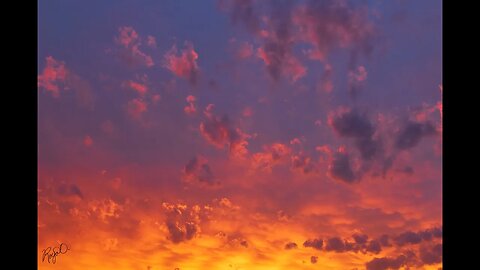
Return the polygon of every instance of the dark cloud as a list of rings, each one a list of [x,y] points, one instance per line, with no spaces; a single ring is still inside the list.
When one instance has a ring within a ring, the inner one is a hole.
[[[220,148],[225,148],[223,147],[228,146],[231,154],[236,155],[244,155],[247,151],[246,146],[249,144],[246,140],[246,135],[242,133],[239,129],[234,128],[232,124],[227,116],[219,117],[210,113],[205,121],[201,122],[200,127],[200,131],[206,140],[212,144]]]
[[[197,183],[207,185],[209,186],[218,185],[218,180],[217,182],[212,172],[210,167],[205,160],[197,157],[193,157],[185,166],[183,172],[185,181],[191,183]]]
[[[258,33],[260,24],[260,20],[255,10],[252,0],[234,0],[232,6],[230,7],[231,13],[231,18],[233,23],[237,23],[240,22],[244,24],[248,31],[252,33]]]
[[[408,244],[417,244],[421,242],[422,240],[422,238],[420,234],[415,232],[408,231],[403,233],[394,238],[395,243],[400,246],[402,246]]]
[[[286,250],[295,249],[298,247],[296,243],[292,242],[290,242],[286,244],[285,247]]]
[[[308,174],[316,170],[314,163],[311,160],[311,158],[303,155],[294,155],[296,156],[292,156],[292,168],[298,170],[299,170],[305,174]]]
[[[246,240],[242,240],[240,243],[240,245],[245,246],[243,247],[248,248],[248,242]]]
[[[381,146],[380,142],[369,137],[367,138],[359,138],[355,140],[355,145],[360,153],[362,158],[366,160],[371,160],[379,151]]]
[[[325,249],[328,251],[343,252],[347,250],[345,243],[341,238],[337,237],[333,237],[328,239],[326,245]]]
[[[302,7],[296,10],[296,23],[300,28],[305,40],[310,43],[314,44],[319,54],[325,56],[333,50],[337,48],[349,48],[351,51],[351,61],[350,65],[354,67],[358,55],[361,54],[368,56],[373,50],[373,44],[376,33],[365,9],[355,7],[352,2],[344,2],[341,4],[335,1],[319,1],[311,0],[306,7]]]
[[[272,1],[266,2],[268,7],[268,14],[263,21],[265,25],[266,29],[260,29],[260,18],[258,14],[259,5],[254,5],[253,1],[234,1],[230,8],[231,17],[233,22],[241,21],[246,27],[249,32],[261,40],[262,44],[258,50],[258,57],[264,61],[269,76],[275,81],[279,81],[284,76],[289,77],[293,82],[306,75],[306,68],[302,65],[293,52],[293,47],[296,43],[291,14],[293,10],[292,1]]]
[[[349,110],[344,112],[343,112],[336,115],[331,118],[331,125],[335,132],[342,137],[353,138],[356,147],[364,160],[370,160],[377,154],[381,147],[381,142],[372,138],[375,132],[375,128],[365,114],[363,114],[356,110]]]
[[[393,258],[388,257],[376,258],[366,263],[366,269],[369,270],[381,270],[394,269],[398,269],[406,264],[407,257],[403,255],[400,255],[399,257]]]
[[[385,234],[383,235],[378,238],[378,242],[384,247],[388,247],[392,246],[390,242],[389,236]]]
[[[166,219],[165,223],[167,227],[168,231],[167,238],[174,243],[178,243],[190,240],[194,238],[200,231],[198,223],[203,217],[202,213],[197,210],[187,206],[188,205],[163,203],[162,205],[166,213]]]
[[[422,123],[410,121],[405,124],[398,134],[396,138],[395,145],[397,149],[404,150],[409,149],[414,147],[420,142],[423,137],[434,135],[437,133],[435,126],[430,122],[424,122]]]
[[[180,224],[171,220],[170,220],[166,222],[166,223],[169,234],[169,239],[174,243],[178,243],[192,239],[196,234],[198,230],[198,226],[195,223],[191,222],[185,222],[184,224]]]
[[[303,244],[304,247],[311,247],[315,249],[322,250],[323,244],[323,240],[321,239],[308,239],[310,240],[306,240]]]
[[[382,249],[381,246],[380,242],[376,240],[371,240],[366,247],[366,252],[368,252],[376,254],[380,253]]]
[[[437,244],[430,248],[424,247],[420,248],[420,257],[421,261],[425,264],[433,264],[442,262],[442,248],[443,250],[442,244]]]
[[[83,199],[84,198],[82,193],[80,189],[75,185],[73,184],[68,185],[62,184],[64,185],[60,185],[57,190],[58,194],[64,196],[77,196],[81,199]]]
[[[368,235],[364,234],[355,234],[352,236],[353,238],[357,244],[363,244],[367,243],[368,239]]]
[[[331,124],[334,129],[337,133],[343,137],[360,138],[367,138],[373,135],[374,131],[375,131],[373,126],[366,116],[362,114],[355,110],[350,110],[339,114],[332,118]]]
[[[350,164],[350,159],[348,154],[346,153],[338,152],[335,156],[330,166],[330,174],[335,178],[344,181],[348,183],[353,183],[356,179],[355,173],[353,171]]]

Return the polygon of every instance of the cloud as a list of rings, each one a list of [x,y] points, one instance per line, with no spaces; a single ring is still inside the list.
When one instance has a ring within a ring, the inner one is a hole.
[[[216,180],[206,159],[201,157],[194,157],[186,164],[183,170],[184,181],[188,183],[198,184],[210,186],[218,185],[219,184]]]
[[[332,160],[332,161],[329,167],[329,171],[333,178],[349,183],[353,183],[357,178],[354,172],[351,167],[350,162],[350,158],[347,152],[337,152]]]
[[[418,244],[423,241],[430,241],[434,239],[432,238],[441,238],[442,236],[442,229],[437,227],[433,228],[431,228],[417,232],[409,231],[404,232],[395,237],[394,240],[397,245],[402,246],[409,244]]]
[[[398,269],[403,266],[405,265],[407,259],[405,255],[400,255],[399,257],[393,258],[389,257],[375,258],[372,260],[366,263],[366,269],[369,270],[381,270],[394,269]]]
[[[229,8],[231,12],[231,18],[233,23],[242,22],[246,26],[247,30],[253,33],[259,32],[260,20],[258,16],[255,12],[254,4],[252,0],[233,0],[228,2],[232,4]]]
[[[197,205],[190,207],[184,204],[170,204],[163,202],[162,207],[166,212],[167,217],[165,223],[168,233],[167,238],[175,244],[193,239],[200,232],[200,228],[198,224],[200,221],[200,215],[201,208]]]
[[[218,148],[225,148],[226,145],[229,148],[230,152],[233,156],[240,157],[245,156],[248,152],[247,145],[249,144],[246,140],[249,136],[241,131],[240,129],[234,128],[232,124],[227,116],[219,117],[212,113],[212,106],[207,106],[206,113],[207,119],[201,122],[199,129],[201,134],[207,141]]]
[[[147,44],[149,47],[156,48],[157,46],[156,40],[155,37],[149,35],[148,37],[147,35]]]
[[[324,70],[319,82],[318,87],[317,85],[318,89],[319,90],[326,93],[330,93],[332,92],[334,87],[332,77],[333,79],[333,69],[331,65],[329,64],[325,64],[324,66]]]
[[[236,54],[238,58],[243,59],[250,58],[253,54],[253,47],[250,43],[246,42],[245,42],[241,44],[237,50]]]
[[[270,172],[274,166],[286,160],[286,157],[290,154],[291,150],[287,145],[280,143],[274,143],[270,145],[263,146],[264,150],[263,152],[259,152],[252,155],[251,159],[252,167],[256,169],[260,169],[265,171]]]
[[[362,114],[355,110],[341,110],[338,114],[334,115],[330,115],[329,121],[334,130],[342,137],[359,138],[367,138],[373,135],[374,131],[375,131],[373,126],[365,115]]]
[[[430,248],[426,247],[421,247],[419,253],[421,261],[425,264],[432,264],[441,263],[442,261],[442,244],[436,244]]]
[[[336,113],[331,113],[329,116],[329,123],[337,134],[343,137],[354,139],[354,143],[362,158],[367,161],[372,160],[382,147],[381,142],[373,138],[375,132],[375,128],[366,115],[361,113],[357,110],[347,109],[341,109]]]
[[[147,85],[140,83],[129,80],[130,81],[125,82],[126,87],[127,86],[136,92],[140,95],[143,96],[147,93],[148,89]]]
[[[72,89],[75,90],[76,99],[79,106],[89,109],[93,109],[94,101],[94,95],[91,87],[88,81],[85,80],[70,70],[66,68],[65,62],[56,60],[51,55],[46,58],[46,65],[41,74],[37,76],[37,84],[39,88],[43,88],[55,98],[59,98],[61,91]]]
[[[60,89],[64,86],[67,76],[67,70],[63,61],[59,61],[55,60],[51,55],[46,58],[46,65],[42,72],[42,74],[37,76],[37,81],[38,87],[40,87],[51,93],[52,96],[58,98],[60,94]]]
[[[364,234],[355,234],[354,233],[353,238],[357,244],[363,244],[367,243],[368,239],[368,235]]]
[[[130,66],[135,66],[139,65],[148,67],[152,67],[154,64],[152,57],[140,50],[141,41],[139,36],[137,32],[132,27],[128,26],[123,26],[118,28],[118,35],[114,37],[115,42],[123,49],[120,52],[120,57],[127,62]]]
[[[268,72],[272,79],[276,81],[280,80],[281,76],[286,76],[293,82],[305,76],[307,72],[307,68],[301,64],[301,63],[292,53],[290,48],[278,41],[272,41],[268,42],[262,47],[257,50],[257,56],[262,59],[266,66]]]
[[[295,155],[291,157],[291,165],[294,170],[297,170],[305,174],[308,174],[313,172],[317,169],[311,158],[302,154],[299,155]]]
[[[396,148],[403,150],[409,149],[415,147],[421,140],[424,137],[435,135],[437,132],[435,126],[430,122],[418,122],[408,121],[403,127],[397,135],[395,143]]]
[[[386,247],[390,247],[391,245],[389,236],[385,234],[381,235],[378,239],[378,240],[381,245],[381,246]]]
[[[308,239],[310,240],[306,240],[303,244],[304,247],[311,247],[318,250],[322,250],[323,245],[324,241],[321,239]]]
[[[253,109],[251,107],[247,106],[247,108],[246,106],[242,112],[242,115],[245,117],[249,117],[253,116]]]
[[[421,242],[422,241],[422,237],[417,233],[409,231],[407,231],[397,236],[394,240],[397,245],[402,246],[408,244],[417,244]]]
[[[350,2],[334,1],[311,1],[305,6],[300,6],[292,13],[292,21],[299,30],[299,39],[314,46],[314,51],[317,59],[326,60],[328,54],[335,49],[340,48],[350,49],[352,61],[351,65],[354,65],[358,54],[369,55],[373,49],[373,43],[376,33],[373,24],[369,19],[368,10],[353,6]]]
[[[339,237],[333,237],[328,239],[327,240],[325,250],[328,251],[343,252],[347,250],[347,248],[344,241]]]
[[[312,264],[316,264],[318,260],[318,256],[311,256],[310,260]]]
[[[196,104],[195,106],[196,98],[196,97],[192,95],[188,95],[190,96],[187,96],[186,101],[189,104],[185,107],[184,108],[184,112],[187,114],[195,114],[197,111]]]
[[[185,222],[184,224],[180,224],[177,222],[171,221],[167,221],[166,223],[168,230],[169,234],[168,238],[174,243],[179,243],[185,241],[191,240],[197,233],[198,228],[196,224],[192,222]]]
[[[350,95],[354,98],[356,98],[363,87],[364,82],[367,78],[367,72],[364,66],[358,66],[356,70],[351,70],[348,75],[349,91]]]
[[[293,242],[290,242],[286,244],[285,247],[286,250],[294,249],[298,248],[297,244]]]
[[[295,45],[305,43],[313,47],[308,54],[311,59],[326,61],[327,55],[335,49],[340,48],[349,49],[351,54],[350,66],[355,66],[357,57],[361,55],[369,55],[373,48],[373,42],[376,32],[371,23],[366,9],[358,8],[345,2],[328,2],[310,1],[308,5],[285,1],[278,3],[269,2],[270,14],[260,17],[258,11],[264,6],[255,5],[253,1],[235,1],[228,7],[233,23],[242,22],[248,31],[263,43],[257,50],[257,56],[264,61],[269,75],[275,81],[279,81],[282,75],[288,77],[292,83],[306,75],[307,69],[292,52]],[[325,91],[332,91],[331,83],[324,86]],[[354,78],[362,78],[362,73]]]
[[[85,198],[84,197],[79,187],[73,184],[68,185],[66,184],[62,184],[58,186],[57,192],[58,194],[64,196],[75,196],[81,199]]]
[[[376,254],[380,253],[382,250],[382,246],[379,241],[375,240],[371,240],[367,245],[366,247],[366,251],[369,252]]]
[[[169,70],[174,74],[179,77],[187,80],[190,84],[195,85],[197,84],[199,72],[199,68],[197,64],[198,54],[194,49],[193,45],[189,42],[185,42],[185,49],[182,50],[180,55],[175,44],[164,56],[164,62],[163,66]]]
[[[89,147],[93,145],[93,139],[88,135],[87,134],[84,138],[83,143],[86,147]]]
[[[147,104],[143,99],[139,98],[136,98],[129,101],[127,107],[127,111],[130,116],[135,119],[139,119],[147,110]]]

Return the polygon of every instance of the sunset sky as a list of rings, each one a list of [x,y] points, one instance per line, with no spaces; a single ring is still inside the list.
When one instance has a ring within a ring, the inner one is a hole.
[[[442,2],[437,0],[293,1],[232,0],[178,1],[73,1],[38,1],[38,269],[83,270],[87,269],[144,270],[271,270],[314,269],[331,270],[442,269]],[[42,249],[67,244],[71,250],[58,256],[55,265],[42,260]]]

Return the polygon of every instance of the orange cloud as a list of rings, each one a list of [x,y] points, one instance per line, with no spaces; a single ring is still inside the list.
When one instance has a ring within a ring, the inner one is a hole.
[[[268,145],[263,147],[265,151],[253,154],[251,158],[251,163],[253,168],[263,170],[267,172],[271,172],[273,167],[276,165],[286,161],[288,156],[291,152],[291,149],[287,146],[283,144],[279,143],[273,143],[272,145]]]

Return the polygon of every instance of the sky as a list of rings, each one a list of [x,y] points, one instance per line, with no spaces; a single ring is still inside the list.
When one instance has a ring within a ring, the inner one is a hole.
[[[442,2],[435,0],[350,1],[342,0],[308,1],[213,0],[197,1],[68,1],[38,1],[38,269],[194,270],[198,269],[247,270],[320,269],[375,270],[398,269],[442,269]],[[43,250],[64,243],[69,251],[57,256],[55,264],[43,258]]]

